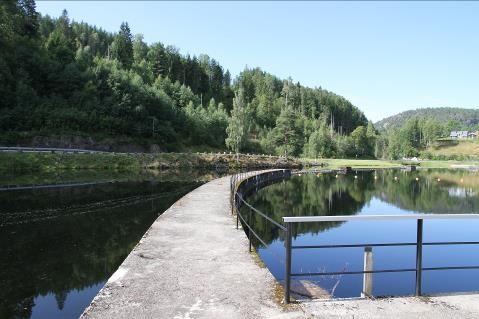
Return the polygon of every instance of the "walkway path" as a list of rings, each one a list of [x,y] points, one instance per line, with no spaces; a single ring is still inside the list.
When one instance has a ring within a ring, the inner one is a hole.
[[[229,178],[225,177],[209,182],[183,197],[157,219],[140,242],[110,279],[82,316],[84,318],[284,318],[295,318],[302,317],[302,312],[296,310],[286,311],[275,299],[275,280],[266,268],[259,267],[254,258],[248,251],[248,244],[244,231],[235,229],[235,221],[230,214],[229,197]]]
[[[450,318],[479,318],[479,295],[467,295],[427,298],[398,298],[375,300],[342,300],[305,302],[285,308],[279,303],[276,282],[268,270],[257,263],[254,256],[248,252],[248,242],[243,230],[235,230],[235,220],[230,216],[229,195],[229,178],[225,177],[210,182],[187,194],[159,217],[83,314],[82,318],[225,318],[352,318],[356,319],[409,318],[441,319]]]

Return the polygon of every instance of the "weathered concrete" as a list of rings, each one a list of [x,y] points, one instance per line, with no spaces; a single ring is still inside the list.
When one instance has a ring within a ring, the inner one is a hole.
[[[267,269],[260,267],[248,250],[248,244],[244,231],[235,229],[235,221],[229,213],[229,178],[221,178],[208,183],[186,195],[158,218],[136,247],[110,279],[82,316],[84,318],[295,318],[302,317],[302,312],[297,310],[286,311],[275,299],[276,282]]]
[[[475,319],[479,318],[479,295],[470,295],[458,295],[434,297],[409,297],[378,299],[376,300],[360,299],[317,301],[304,302],[300,305],[310,318],[333,319],[337,318],[354,319],[382,319],[386,318],[407,319],[415,318],[428,319]]]
[[[409,318],[439,319],[448,318],[479,318],[479,295],[461,295],[424,298],[390,298],[371,301],[366,299],[307,301],[285,308],[279,304],[275,280],[266,268],[262,268],[248,251],[248,242],[243,230],[235,230],[235,221],[229,213],[229,178],[221,178],[205,184],[182,198],[156,220],[140,242],[110,279],[81,318],[352,318],[356,319]]]

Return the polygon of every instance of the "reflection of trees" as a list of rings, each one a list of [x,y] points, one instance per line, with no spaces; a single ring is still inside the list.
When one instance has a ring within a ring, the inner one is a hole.
[[[433,170],[427,171],[423,170],[414,172],[403,172],[386,170],[382,172],[377,181],[375,195],[382,200],[403,209],[425,213],[468,213],[477,212],[479,207],[479,196],[472,196],[456,197],[450,195],[450,189],[456,189],[469,190],[469,194],[479,190],[479,179],[475,173],[461,170]],[[394,180],[394,176],[398,177],[397,181]],[[419,177],[419,181],[415,180]]]
[[[330,174],[294,176],[289,179],[262,189],[248,198],[248,202],[277,221],[282,222],[282,216],[311,216],[334,215],[350,215],[358,212],[374,197],[405,210],[427,213],[464,213],[477,212],[479,207],[479,196],[466,196],[473,191],[478,190],[479,178],[475,173],[465,171],[443,170],[437,170],[408,172],[396,170],[381,170],[377,171],[359,171],[354,174],[341,175]],[[281,231],[263,218],[252,213],[254,228],[268,244],[281,237]],[[295,226],[295,234],[312,233],[317,233],[340,225],[340,222],[321,223],[301,223]],[[450,189],[468,189],[463,197],[450,196]],[[247,215],[248,209],[243,207],[243,214]]]
[[[59,309],[64,304],[67,293],[74,289],[80,290],[103,282],[114,272],[158,215],[189,190],[196,187],[199,183],[159,182],[126,182],[122,183],[102,184],[73,188],[26,191],[16,191],[15,196],[10,192],[0,193],[1,208],[0,215],[25,212],[32,208],[45,210],[52,209],[60,209],[63,213],[52,219],[0,227],[0,242],[2,246],[0,257],[0,284],[0,318],[8,318],[15,317],[26,318],[30,316],[35,296],[54,293]],[[118,200],[123,198],[144,196],[148,200],[136,202],[132,205],[101,208],[102,203],[106,200]],[[99,204],[100,208],[93,214],[70,215],[71,209],[87,204],[92,205]],[[172,194],[154,199],[151,194]],[[179,188],[183,189],[182,193],[170,193]]]
[[[266,213],[276,221],[282,222],[282,216],[307,216],[346,215],[353,214],[362,208],[365,202],[365,193],[360,189],[368,189],[368,184],[365,179],[355,180],[353,176],[346,175],[335,178],[333,174],[293,176],[288,180],[267,187],[258,191],[255,195],[247,199],[253,206]],[[281,231],[263,218],[252,213],[254,227],[266,243],[270,243],[281,236]],[[317,233],[330,228],[339,226],[342,222],[323,222],[321,223],[301,223],[294,226],[295,234],[310,233]],[[243,207],[242,211],[245,217],[248,213],[248,209]]]

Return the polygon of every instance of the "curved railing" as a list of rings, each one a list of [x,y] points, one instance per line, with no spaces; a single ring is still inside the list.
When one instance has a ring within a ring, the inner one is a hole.
[[[254,189],[258,189],[274,182],[288,178],[293,174],[301,174],[308,173],[303,171],[293,173],[289,170],[274,170],[257,172],[241,173],[231,176],[231,200],[232,214],[236,214],[238,229],[240,219],[249,239],[249,248],[251,252],[251,240],[253,235],[263,246],[268,246],[254,230],[250,224],[251,212],[255,213],[280,229],[285,235],[285,263],[284,303],[290,303],[291,278],[296,277],[316,275],[320,276],[331,275],[351,275],[364,274],[362,296],[370,296],[372,292],[372,273],[416,272],[415,291],[416,296],[422,296],[422,271],[451,270],[479,269],[479,265],[471,266],[456,266],[422,267],[422,256],[423,246],[475,245],[479,245],[479,241],[471,241],[423,242],[423,226],[424,220],[437,219],[479,219],[479,214],[442,214],[438,215],[432,214],[390,215],[321,216],[306,216],[284,217],[282,225],[251,205],[245,200],[245,196]],[[329,245],[310,245],[292,246],[293,229],[294,225],[300,223],[360,220],[360,221],[381,220],[417,220],[417,237],[415,242],[387,243],[376,243]],[[292,255],[293,250],[308,249],[351,248],[354,247],[365,247],[365,262],[363,271],[353,271],[309,273],[291,273]],[[416,246],[416,267],[401,269],[384,269],[372,270],[372,263],[368,265],[368,259],[372,257],[372,247],[393,247],[397,246]],[[250,213],[247,217],[243,216],[240,209],[244,205],[248,207]]]

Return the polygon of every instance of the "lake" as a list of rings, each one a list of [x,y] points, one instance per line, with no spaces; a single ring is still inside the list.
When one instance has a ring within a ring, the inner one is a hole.
[[[125,174],[116,172],[84,172],[65,172],[58,174],[15,176],[2,175],[0,187],[0,318],[78,318],[107,280],[131,251],[157,217],[182,196],[215,176],[189,172],[184,173],[166,172]],[[12,183],[21,187],[12,188]]]
[[[294,175],[288,179],[261,189],[247,197],[248,202],[277,221],[281,221],[283,216],[351,215],[432,213],[436,214],[453,213],[474,213],[479,211],[479,173],[463,170],[431,170],[409,171],[394,170],[358,171],[349,174],[330,173]],[[293,245],[314,245],[416,242],[416,220],[395,220],[391,221],[363,221],[304,223],[295,226],[293,233]],[[363,271],[364,248],[329,248],[293,250],[292,273]],[[280,281],[284,281],[284,234],[276,227],[256,214],[252,223],[255,230],[267,244],[267,248],[254,240],[259,255],[274,276]],[[423,271],[423,294],[431,294],[479,290],[479,270]],[[423,267],[462,266],[479,266],[479,247],[475,245],[458,245],[454,246],[423,246]],[[478,241],[477,231],[479,220],[424,220],[424,242],[445,241]],[[311,276],[301,277],[323,288],[331,297],[360,297],[364,275],[337,275],[333,276]],[[373,274],[373,296],[413,295],[415,287],[415,272]],[[416,257],[415,246],[400,247],[373,247],[374,269],[415,268]],[[247,207],[242,207],[243,215],[248,213]]]

